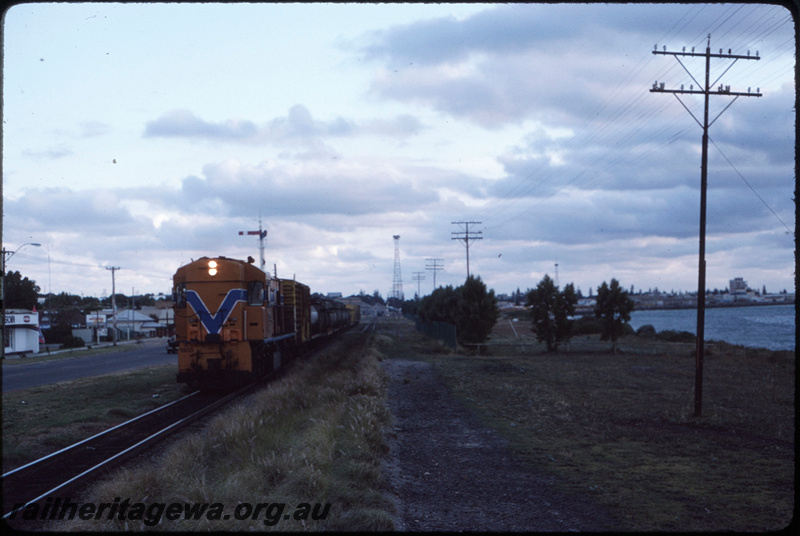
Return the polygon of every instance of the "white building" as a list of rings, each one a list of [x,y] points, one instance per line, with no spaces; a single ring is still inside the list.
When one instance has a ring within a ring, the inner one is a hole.
[[[23,357],[27,354],[35,354],[39,352],[40,333],[39,330],[39,313],[35,311],[24,310],[20,309],[10,309],[5,311],[4,350],[6,357]]]
[[[747,294],[747,282],[741,277],[737,277],[729,281],[729,286],[730,294]]]
[[[125,334],[122,338],[129,339],[136,336],[154,337],[157,336],[157,328],[167,328],[152,319],[150,316],[134,310],[126,310],[122,311],[118,311],[116,317],[117,328],[121,334]],[[113,316],[107,320],[107,325],[110,329],[114,324]]]

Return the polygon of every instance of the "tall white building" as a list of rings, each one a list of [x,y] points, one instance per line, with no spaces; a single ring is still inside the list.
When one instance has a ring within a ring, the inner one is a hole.
[[[729,281],[729,290],[731,294],[746,294],[747,290],[747,282],[742,279],[744,278],[738,277]]]

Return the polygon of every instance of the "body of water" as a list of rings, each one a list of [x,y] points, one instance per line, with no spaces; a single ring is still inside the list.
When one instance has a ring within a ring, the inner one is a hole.
[[[795,350],[796,335],[795,324],[795,305],[775,305],[773,306],[760,306],[709,308],[705,309],[705,340],[718,340],[739,345],[777,350]],[[647,324],[652,325],[658,332],[667,330],[684,331],[696,334],[697,309],[680,309],[678,310],[650,310],[634,311],[631,315],[630,325],[635,329]]]

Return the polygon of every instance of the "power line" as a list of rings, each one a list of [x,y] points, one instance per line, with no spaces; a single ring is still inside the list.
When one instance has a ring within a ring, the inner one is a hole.
[[[716,148],[722,156],[741,179],[750,189],[756,196],[787,230],[787,234],[791,234],[791,230],[779,216],[770,206],[758,193],[754,188],[739,171],[731,161],[723,152],[719,146],[715,143],[713,139],[709,138],[709,140]]]
[[[417,282],[418,286],[417,299],[419,299],[421,295],[420,284],[421,281],[425,279],[424,272],[413,272],[413,275],[414,274],[412,279]]]
[[[464,231],[452,232],[453,235],[452,240],[457,240],[461,241],[465,244],[466,248],[467,280],[470,276],[469,261],[469,251],[470,241],[479,240],[484,238],[476,235],[482,234],[482,231],[470,231],[470,225],[477,225],[483,222],[467,221],[462,221],[460,222],[451,222],[451,224],[464,226]]]
[[[635,165],[623,143],[630,139],[637,139],[640,146],[658,138],[659,133],[648,130],[662,107],[642,108],[644,93],[633,96],[618,107],[608,106],[627,83],[636,85],[643,68],[652,66],[642,59],[633,64],[621,81],[575,131],[588,134],[571,136],[575,151],[569,153],[570,161],[575,162],[586,156],[599,143],[605,149],[593,160],[601,165],[588,171],[576,172],[562,180],[563,172],[550,168],[546,153],[527,158],[526,169],[517,168],[518,179],[500,181],[494,197],[467,216],[473,219],[489,219],[493,222],[487,229],[497,229],[513,221],[516,226],[520,213],[518,208],[525,199],[535,194],[534,207],[551,201],[556,195],[606,180],[612,170],[622,164],[626,169]],[[734,5],[718,12],[704,30],[695,29],[701,21],[699,16],[708,14],[708,6],[693,6],[667,31],[659,42],[675,39],[682,33],[697,34],[688,43],[700,45],[711,27],[725,31],[730,27],[740,34],[734,41],[738,49],[757,48],[768,49],[770,58],[764,58],[752,67],[737,65],[740,76],[751,76],[782,60],[794,47],[794,37],[778,44],[764,42],[766,38],[793,20],[790,15],[778,6],[764,10],[761,18],[753,19],[755,8],[739,9]],[[670,78],[682,69],[677,62],[657,69],[656,79]],[[794,68],[794,62],[776,73],[770,72],[761,82],[762,87],[783,76]],[[635,155],[635,160],[640,160],[659,150],[656,145]],[[678,123],[678,119],[670,119],[662,129]],[[645,138],[637,138],[644,129],[646,134]],[[533,207],[525,203],[526,212]],[[663,110],[670,105],[665,100]],[[544,192],[536,193],[543,188]]]
[[[443,270],[443,266],[437,264],[444,261],[444,259],[438,258],[429,258],[425,261],[431,263],[426,265],[426,270],[433,271],[433,289],[436,290],[436,273]]]

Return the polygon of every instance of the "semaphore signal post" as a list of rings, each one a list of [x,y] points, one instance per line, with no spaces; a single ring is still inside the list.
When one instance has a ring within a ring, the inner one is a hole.
[[[673,55],[697,85],[697,90],[692,83],[689,89],[667,89],[664,83],[655,82],[649,92],[672,93],[703,129],[701,167],[701,193],[699,247],[698,291],[697,304],[697,327],[695,393],[694,416],[701,416],[704,346],[704,324],[706,277],[705,246],[707,175],[708,153],[708,129],[740,96],[753,97],[762,96],[758,88],[754,94],[750,90],[743,92],[731,91],[730,86],[721,85],[712,89],[724,74],[739,60],[759,60],[758,51],[753,57],[748,50],[747,55],[731,54],[731,49],[726,55],[721,48],[718,54],[710,52],[710,33],[708,39],[705,53],[696,53],[693,47],[690,52],[686,52],[685,47],[680,51],[667,51],[665,46],[660,52],[655,46],[652,54]],[[705,57],[705,82],[702,86],[681,61],[680,56]],[[704,116],[702,124],[679,98],[679,94],[699,94],[704,96]],[[733,100],[709,123],[709,99],[711,95],[720,96],[734,96]],[[732,59],[733,61],[714,82],[710,84],[710,58]]]

